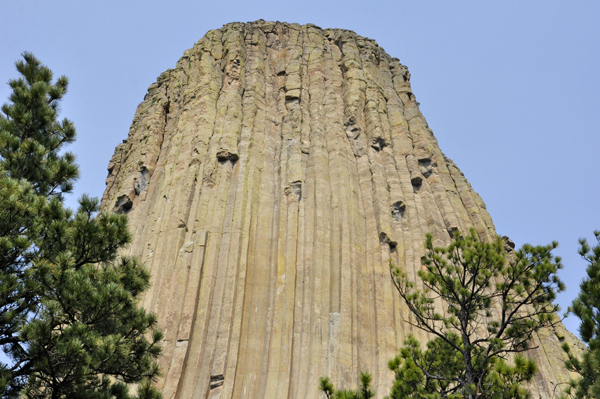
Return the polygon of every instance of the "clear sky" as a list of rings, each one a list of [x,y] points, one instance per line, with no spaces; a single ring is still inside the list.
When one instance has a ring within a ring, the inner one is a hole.
[[[600,1],[355,1],[242,1],[238,0],[204,1],[160,1],[0,0],[0,102],[5,102],[9,94],[8,79],[18,76],[13,65],[23,51],[31,51],[58,75],[68,75],[71,87],[62,104],[62,115],[72,120],[78,129],[78,141],[69,149],[76,153],[81,173],[74,196],[68,200],[72,207],[82,192],[101,197],[105,186],[106,168],[115,146],[126,138],[137,105],[142,101],[148,86],[209,30],[234,21],[273,20],[315,24],[324,28],[345,28],[376,40],[387,52],[409,67],[414,93],[445,154],[454,160],[486,203],[499,234],[508,236],[519,246],[526,242],[544,245],[555,239],[561,244],[555,253],[563,257],[565,267],[561,274],[568,290],[558,298],[564,310],[569,305],[585,272],[585,263],[576,255],[578,237],[592,237],[592,231],[600,228],[600,173],[598,157],[600,148]],[[564,322],[571,331],[576,332],[579,320],[572,316]]]

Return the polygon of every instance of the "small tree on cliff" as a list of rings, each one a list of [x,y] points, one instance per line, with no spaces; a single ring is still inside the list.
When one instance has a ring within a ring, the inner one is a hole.
[[[127,389],[128,383],[142,383],[137,393],[138,398],[156,398],[161,397],[150,383],[158,374],[156,359],[160,352],[158,343],[163,335],[155,329],[156,319],[138,306],[137,298],[149,285],[149,274],[135,258],[118,256],[117,251],[130,241],[126,217],[99,212],[98,200],[83,196],[75,213],[63,206],[63,194],[70,192],[78,173],[73,154],[61,152],[64,145],[75,141],[75,128],[69,120],[57,121],[59,99],[66,93],[68,81],[62,76],[53,84],[51,71],[30,54],[23,53],[24,60],[15,63],[21,78],[8,82],[13,91],[9,103],[3,105],[0,117],[0,345],[11,360],[6,364],[0,363],[0,392],[4,398],[18,397],[35,398],[132,398]]]
[[[580,375],[580,379],[571,381],[570,386],[567,390],[567,395],[577,398],[600,398],[600,392],[600,231],[595,231],[594,234],[598,244],[591,248],[585,239],[580,239],[580,246],[579,253],[588,263],[587,276],[580,285],[580,293],[573,303],[571,309],[581,321],[579,331],[581,338],[588,346],[588,350],[580,357],[573,354],[566,343],[563,347],[569,357],[566,363],[567,368]]]
[[[414,285],[399,268],[391,266],[393,282],[412,315],[406,322],[424,331],[433,338],[424,349],[414,337],[410,336],[397,357],[389,362],[389,367],[396,374],[390,397],[394,399],[407,398],[523,398],[529,395],[520,383],[531,380],[536,371],[535,362],[520,355],[530,347],[533,334],[541,328],[555,322],[555,313],[559,307],[551,305],[557,292],[564,290],[564,285],[555,273],[562,267],[559,259],[550,253],[558,244],[534,247],[526,244],[508,257],[500,237],[489,243],[480,241],[472,228],[466,237],[456,234],[453,242],[446,248],[433,247],[432,235],[426,235],[424,269],[418,273],[423,282],[424,290],[417,290]]]

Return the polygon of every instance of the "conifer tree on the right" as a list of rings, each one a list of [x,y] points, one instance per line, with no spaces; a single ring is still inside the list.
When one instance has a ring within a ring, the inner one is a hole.
[[[408,310],[408,315],[404,321],[432,338],[427,342],[420,342],[412,334],[407,337],[397,356],[388,362],[388,366],[395,376],[388,399],[528,399],[531,395],[524,383],[531,381],[537,371],[536,363],[527,356],[527,351],[533,348],[533,336],[539,329],[551,326],[560,321],[556,314],[558,306],[552,304],[557,292],[564,291],[564,285],[556,273],[562,266],[560,258],[553,255],[551,251],[559,245],[555,242],[545,246],[525,245],[517,251],[500,237],[487,241],[480,240],[474,228],[466,234],[455,233],[453,241],[446,247],[436,247],[431,233],[426,236],[422,269],[418,273],[422,289],[399,268],[390,263],[393,282]],[[321,379],[319,389],[329,399],[364,398],[361,392],[371,393],[369,375],[363,374],[359,391],[336,389],[327,376]]]
[[[580,378],[571,381],[565,395],[579,399],[600,397],[600,231],[594,231],[597,244],[591,248],[586,239],[580,239],[580,245],[579,254],[588,262],[587,277],[580,283],[580,293],[573,303],[570,309],[581,321],[579,329],[580,337],[589,347],[580,357],[573,353],[567,344],[563,345],[563,349],[568,353],[568,359],[566,365],[568,369],[578,374]]]
[[[409,312],[409,316],[405,321],[433,337],[424,346],[411,335],[407,338],[397,357],[389,362],[389,368],[395,373],[390,399],[420,398],[476,399],[524,399],[530,397],[530,393],[523,384],[531,380],[537,371],[536,363],[527,356],[527,351],[533,348],[532,339],[536,331],[559,322],[556,312],[560,309],[553,303],[557,292],[564,290],[564,285],[556,273],[562,267],[561,260],[550,252],[559,245],[555,242],[545,246],[534,246],[527,244],[515,251],[499,237],[489,241],[482,241],[473,227],[468,234],[455,233],[453,242],[446,247],[434,247],[432,235],[427,234],[422,269],[418,274],[424,287],[420,290],[402,270],[391,265],[393,281]]]

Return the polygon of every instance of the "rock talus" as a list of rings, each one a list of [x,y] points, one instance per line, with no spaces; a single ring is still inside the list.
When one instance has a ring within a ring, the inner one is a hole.
[[[144,296],[143,305],[157,314],[165,336],[159,385],[165,398],[318,398],[318,377],[328,375],[338,387],[356,387],[360,371],[370,370],[378,397],[385,396],[394,376],[386,367],[409,332],[427,338],[402,321],[409,316],[390,279],[388,260],[402,267],[417,283],[426,232],[433,233],[436,245],[449,245],[452,232],[474,227],[482,240],[497,234],[485,204],[454,163],[442,154],[411,90],[409,70],[372,41],[347,30],[319,28],[315,26],[258,21],[251,23],[232,23],[211,31],[151,85],[133,120],[128,139],[118,146],[110,163],[103,208],[128,214],[134,239],[129,252],[140,257],[152,273],[152,286]],[[562,325],[534,337],[539,348],[531,352],[541,370],[533,386],[534,396],[551,397],[556,383],[568,380],[559,343],[573,339]]]

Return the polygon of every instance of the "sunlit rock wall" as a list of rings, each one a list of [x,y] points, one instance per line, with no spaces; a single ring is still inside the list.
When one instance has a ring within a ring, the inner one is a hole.
[[[497,233],[483,202],[453,162],[442,154],[411,90],[409,71],[373,41],[346,30],[320,28],[315,26],[257,21],[249,24],[233,23],[209,32],[151,87],[136,113],[128,139],[118,146],[110,163],[103,207],[128,214],[135,239],[128,252],[140,256],[152,273],[152,286],[144,298],[144,306],[157,313],[165,335],[161,385],[165,398],[318,398],[318,378],[328,374],[338,387],[355,387],[360,371],[371,371],[379,398],[387,393],[393,377],[386,365],[410,332],[426,337],[402,321],[409,316],[390,280],[388,260],[404,268],[413,280],[421,266],[425,233],[432,232],[437,245],[447,245],[454,230],[466,231],[473,226],[484,241]],[[552,396],[555,383],[566,380],[560,342],[570,338],[562,326],[541,332],[541,348],[532,352],[540,368],[533,395]]]

